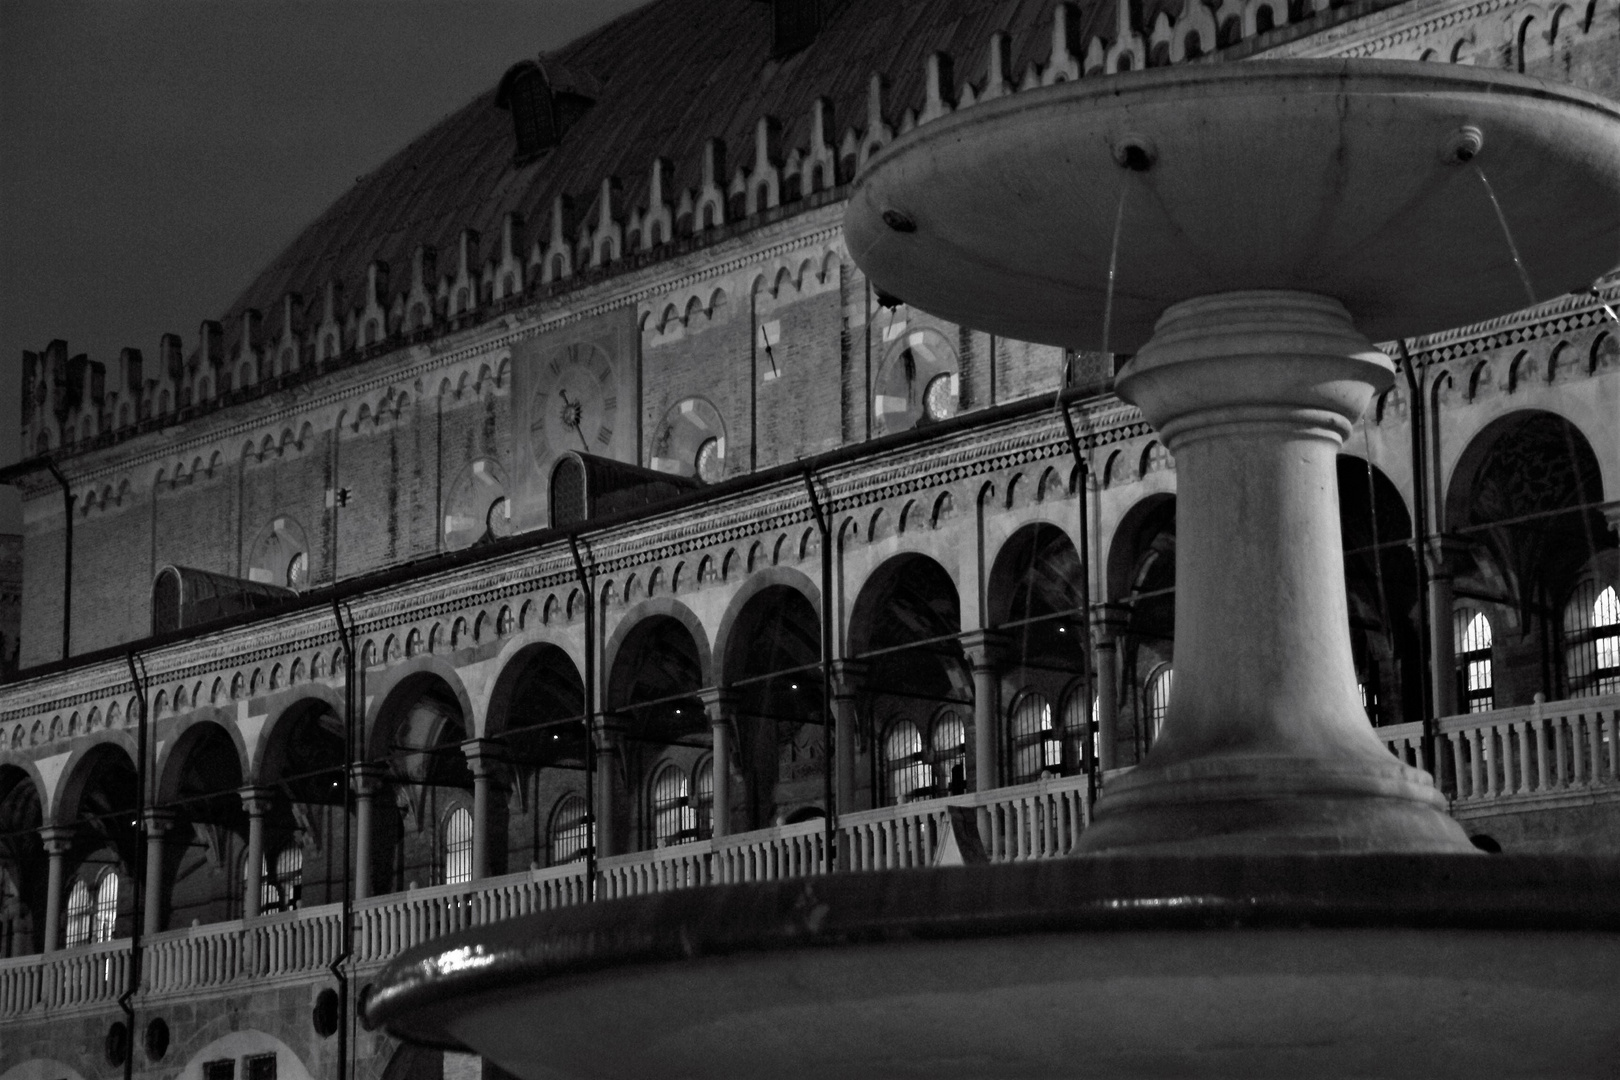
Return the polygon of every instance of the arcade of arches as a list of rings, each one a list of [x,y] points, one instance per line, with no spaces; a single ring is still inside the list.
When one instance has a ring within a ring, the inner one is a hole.
[[[1142,496],[1117,517],[1086,568],[1072,493],[1013,526],[980,561],[983,589],[964,588],[964,562],[928,542],[835,552],[839,634],[823,681],[820,590],[806,574],[777,565],[743,577],[718,618],[668,596],[632,604],[593,660],[603,675],[589,732],[584,661],[578,642],[533,640],[484,659],[473,674],[435,654],[385,661],[363,672],[365,708],[349,777],[342,695],[309,683],[249,729],[224,707],[193,708],[181,724],[172,710],[153,760],[152,804],[141,808],[132,737],[108,728],[64,765],[49,809],[37,773],[10,761],[0,766],[0,957],[127,936],[134,909],[132,875],[144,865],[147,931],[323,904],[342,895],[345,797],[350,805],[356,898],[716,837],[824,815],[829,786],[842,812],[1129,766],[1150,748],[1174,685],[1176,499],[1168,489]],[[1390,475],[1361,455],[1341,454],[1338,479],[1353,653],[1369,724],[1392,726],[1420,718],[1429,694],[1439,716],[1620,691],[1620,553],[1596,455],[1575,425],[1547,411],[1509,412],[1472,437],[1432,514],[1443,525],[1421,569],[1414,558],[1412,510]],[[147,850],[136,851],[143,812]]]

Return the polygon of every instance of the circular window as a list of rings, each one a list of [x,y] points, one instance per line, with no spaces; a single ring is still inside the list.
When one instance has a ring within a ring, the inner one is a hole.
[[[724,466],[718,438],[710,437],[699,446],[695,459],[695,470],[699,479],[706,483],[714,483],[722,477]]]
[[[308,562],[306,553],[298,552],[292,557],[287,566],[286,577],[288,588],[301,589],[306,585],[308,573]]]
[[[335,990],[327,987],[318,994],[312,1008],[312,1024],[317,1034],[323,1038],[331,1036],[337,1031],[340,1021],[338,996]]]
[[[104,1056],[108,1064],[114,1067],[121,1066],[128,1055],[130,1047],[129,1029],[123,1021],[116,1021],[108,1028],[104,1041]]]
[[[512,534],[512,528],[510,512],[510,504],[507,498],[502,496],[492,502],[486,515],[486,527],[488,535],[495,537],[504,537]]]
[[[958,406],[957,375],[953,373],[944,373],[934,376],[927,384],[924,397],[925,416],[933,422],[956,416]]]
[[[145,1033],[145,1047],[149,1060],[154,1062],[161,1061],[166,1054],[170,1040],[170,1032],[166,1021],[161,1018],[155,1018],[148,1023]]]

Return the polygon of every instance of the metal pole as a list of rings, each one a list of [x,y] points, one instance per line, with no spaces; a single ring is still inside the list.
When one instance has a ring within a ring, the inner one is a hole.
[[[1428,593],[1427,549],[1428,545],[1427,470],[1424,465],[1425,429],[1424,419],[1426,412],[1421,381],[1403,338],[1397,343],[1409,392],[1408,418],[1411,435],[1411,465],[1414,505],[1413,547],[1417,579],[1420,680],[1421,737],[1420,743],[1424,769],[1434,776],[1436,771],[1429,604]]]
[[[132,1080],[136,1038],[133,999],[139,992],[141,976],[142,938],[147,900],[145,888],[147,849],[146,813],[149,806],[148,749],[148,706],[144,664],[140,662],[137,653],[132,650],[126,654],[126,662],[135,688],[138,706],[137,729],[137,829],[134,862],[134,906],[129,969],[126,988],[117,1001],[126,1018],[129,1034],[129,1043],[123,1064],[123,1080]]]
[[[822,691],[821,696],[824,764],[825,842],[827,871],[831,872],[836,867],[836,819],[840,809],[835,803],[833,767],[836,748],[834,741],[834,722],[831,712],[832,690],[831,664],[832,612],[832,537],[830,523],[816,493],[811,469],[804,472],[804,482],[821,537],[821,598],[820,641]]]
[[[351,1018],[349,1004],[349,982],[344,967],[352,953],[352,905],[354,872],[352,821],[354,811],[354,768],[356,761],[356,726],[354,721],[356,664],[352,638],[352,628],[345,620],[340,602],[334,598],[332,608],[345,658],[344,704],[345,756],[344,766],[343,843],[343,891],[340,918],[341,934],[339,951],[327,967],[338,984],[338,1080],[346,1080],[349,1070],[350,1025],[357,1016]]]
[[[584,632],[585,637],[584,660],[584,711],[583,718],[585,738],[586,868],[585,900],[595,900],[596,886],[597,841],[603,823],[598,822],[595,795],[596,752],[594,715],[596,711],[595,688],[595,613],[592,585],[580,552],[577,534],[569,534],[568,542],[585,603]]]

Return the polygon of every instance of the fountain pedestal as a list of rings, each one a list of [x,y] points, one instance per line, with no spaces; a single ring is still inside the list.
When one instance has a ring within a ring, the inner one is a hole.
[[[1177,460],[1176,682],[1162,733],[1143,765],[1110,783],[1078,848],[1084,853],[1134,847],[1168,851],[1469,851],[1469,843],[1426,773],[1396,760],[1376,737],[1359,702],[1349,639],[1335,465],[1336,453],[1374,394],[1390,386],[1394,367],[1354,327],[1344,306],[1331,298],[1284,290],[1252,290],[1196,298],[1174,304],[1159,321],[1153,336],[1115,380],[1119,396],[1139,406]]]

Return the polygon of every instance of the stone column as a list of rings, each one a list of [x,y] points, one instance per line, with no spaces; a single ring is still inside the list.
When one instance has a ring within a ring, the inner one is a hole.
[[[350,781],[352,785],[355,821],[353,900],[363,900],[372,896],[372,859],[374,799],[382,789],[386,775],[386,767],[370,764],[356,764],[351,768]]]
[[[616,825],[616,813],[619,799],[617,777],[620,770],[619,759],[621,737],[626,725],[624,718],[603,713],[599,718],[595,749],[595,788],[596,806],[592,808],[595,821],[595,845],[598,859],[617,854],[619,849]]]
[[[1098,769],[1104,771],[1117,767],[1117,737],[1119,698],[1119,642],[1125,636],[1131,608],[1122,604],[1101,604],[1092,613],[1098,705]]]
[[[1006,651],[1004,634],[993,630],[978,630],[962,635],[962,646],[972,669],[974,684],[974,718],[975,728],[974,747],[975,791],[984,792],[1000,786],[1000,756],[999,689],[1000,666]]]
[[[462,745],[474,779],[471,875],[473,880],[479,880],[498,872],[494,855],[498,844],[503,852],[506,839],[505,816],[502,812],[509,787],[509,770],[504,747],[490,740],[472,740]]]
[[[1427,773],[1396,760],[1376,736],[1361,707],[1350,648],[1336,477],[1336,453],[1375,392],[1393,384],[1393,365],[1360,334],[1338,300],[1299,292],[1260,289],[1197,298],[1172,305],[1158,321],[1154,335],[1115,380],[1120,397],[1139,406],[1177,460],[1176,688],[1162,733],[1141,765],[1110,784],[1077,848],[1203,852],[1273,850],[1470,851],[1471,847]]]
[[[40,829],[43,845],[48,857],[48,878],[45,917],[41,941],[41,951],[48,954],[62,948],[63,909],[65,901],[66,862],[75,834],[72,826],[48,826]]]
[[[1467,707],[1458,700],[1458,681],[1455,645],[1453,584],[1464,548],[1455,537],[1442,536],[1433,540],[1428,554],[1429,587],[1431,684],[1436,717],[1455,716]]]
[[[710,723],[711,731],[713,789],[712,816],[712,837],[722,837],[730,834],[732,727],[735,710],[735,696],[727,689],[705,689],[699,693]]]
[[[178,821],[178,816],[174,811],[163,808],[149,808],[144,812],[147,840],[142,929],[144,934],[155,934],[162,930],[167,906],[164,885],[164,868],[167,846],[167,836]]]
[[[245,863],[243,912],[246,919],[254,919],[260,915],[262,905],[265,849],[264,838],[264,820],[273,807],[274,789],[261,787],[248,787],[238,792],[248,817],[248,833]]]
[[[834,717],[835,769],[835,800],[840,815],[856,809],[854,794],[857,780],[856,747],[858,727],[858,697],[864,689],[869,667],[868,662],[856,660],[839,660],[833,662],[832,679],[832,709]]]

